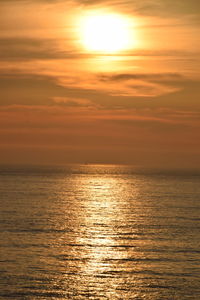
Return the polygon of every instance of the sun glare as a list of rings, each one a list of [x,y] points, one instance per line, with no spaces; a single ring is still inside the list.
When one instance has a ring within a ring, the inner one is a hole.
[[[114,53],[129,49],[131,46],[131,31],[130,27],[131,27],[129,19],[122,15],[109,13],[107,14],[94,14],[96,13],[84,17],[81,24],[81,37],[82,43],[86,50],[91,51],[105,53]]]

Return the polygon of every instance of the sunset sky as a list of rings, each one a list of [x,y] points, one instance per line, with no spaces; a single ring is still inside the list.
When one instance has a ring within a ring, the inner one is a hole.
[[[60,164],[65,163],[123,163],[146,167],[169,167],[200,168],[200,68],[199,57],[200,41],[199,37],[200,17],[200,0],[112,0],[96,1],[84,0],[1,0],[0,9],[0,163]],[[116,37],[115,42],[110,39],[109,32]],[[116,24],[112,29],[112,21]],[[117,27],[117,34],[113,32]]]

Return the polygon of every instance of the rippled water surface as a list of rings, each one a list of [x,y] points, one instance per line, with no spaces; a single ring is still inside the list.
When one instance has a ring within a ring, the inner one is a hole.
[[[84,165],[86,166],[52,167],[0,167],[0,204],[1,208],[0,219],[0,299],[125,299],[170,300],[175,299],[182,300],[187,299],[200,300],[200,175],[191,173],[163,172],[139,172],[130,167]]]

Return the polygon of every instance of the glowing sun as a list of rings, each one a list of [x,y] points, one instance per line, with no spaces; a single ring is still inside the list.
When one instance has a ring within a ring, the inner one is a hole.
[[[82,42],[86,50],[104,53],[115,53],[121,51],[126,50],[130,48],[131,40],[131,35],[130,24],[129,19],[121,15],[115,14],[92,14],[85,17],[81,25],[81,36]]]

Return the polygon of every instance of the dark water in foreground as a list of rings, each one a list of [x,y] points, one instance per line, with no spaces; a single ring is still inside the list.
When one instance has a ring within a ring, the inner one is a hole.
[[[0,178],[0,299],[125,299],[170,300],[175,299],[182,300],[189,299],[200,300],[200,174],[170,172],[166,173],[137,172],[129,167],[109,166],[93,166],[88,165],[60,168],[40,167],[14,168],[0,167]]]

